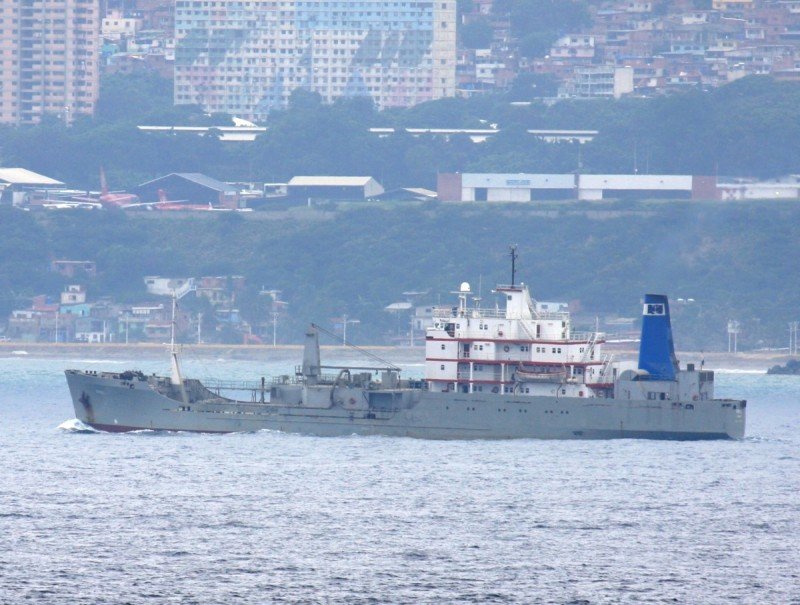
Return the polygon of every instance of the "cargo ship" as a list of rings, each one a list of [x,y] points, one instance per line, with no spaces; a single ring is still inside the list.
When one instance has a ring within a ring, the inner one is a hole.
[[[532,297],[525,283],[515,284],[513,269],[511,283],[494,289],[503,304],[481,309],[471,295],[469,283],[460,284],[455,305],[434,309],[434,324],[426,333],[424,378],[402,378],[400,368],[390,364],[357,368],[325,365],[320,361],[319,328],[313,325],[306,332],[302,363],[293,374],[244,382],[196,380],[182,377],[178,353],[172,347],[170,376],[147,375],[135,370],[120,372],[66,370],[66,376],[77,419],[98,430],[116,432],[147,430],[219,433],[271,430],[322,436],[381,435],[433,439],[597,439],[626,438],[692,440],[744,438],[746,401],[714,398],[714,372],[688,364],[682,368],[675,355],[668,300],[664,295],[648,294],[643,299],[642,328],[638,361],[622,362],[603,352],[604,336],[601,332],[573,332],[569,312],[546,310]]]

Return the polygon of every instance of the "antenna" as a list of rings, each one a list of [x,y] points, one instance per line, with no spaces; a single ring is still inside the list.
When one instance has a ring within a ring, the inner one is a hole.
[[[515,264],[518,255],[516,251],[517,249],[517,245],[510,245],[511,269],[511,286],[515,286],[515,275],[516,271]]]

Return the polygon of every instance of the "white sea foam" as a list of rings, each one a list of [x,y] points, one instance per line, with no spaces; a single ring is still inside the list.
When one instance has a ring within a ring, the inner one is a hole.
[[[96,433],[101,432],[85,424],[76,418],[63,421],[57,428],[66,432],[83,433]]]

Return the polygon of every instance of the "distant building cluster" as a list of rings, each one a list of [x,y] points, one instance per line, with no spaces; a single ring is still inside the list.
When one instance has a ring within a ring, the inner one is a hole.
[[[297,176],[284,183],[223,182],[200,173],[172,173],[141,184],[129,192],[108,192],[107,187],[98,192],[87,192],[68,188],[64,183],[22,168],[0,168],[0,203],[29,210],[43,210],[52,211],[81,209],[85,210],[114,208],[129,211],[181,212],[250,212],[254,210],[284,209],[291,206],[336,202],[383,201],[430,201],[436,199],[436,191],[421,188],[399,188],[387,191],[371,176]]]
[[[141,342],[164,343],[170,340],[173,320],[171,302],[173,291],[180,300],[175,317],[176,334],[182,342],[214,342],[257,343],[262,341],[257,332],[269,331],[266,320],[263,325],[253,326],[242,319],[237,302],[246,285],[242,276],[209,276],[197,278],[170,278],[151,276],[144,278],[150,299],[134,304],[118,303],[109,298],[91,299],[85,283],[91,284],[97,273],[95,261],[58,259],[51,262],[50,270],[70,279],[79,279],[84,283],[67,285],[57,299],[41,294],[32,298],[28,306],[14,310],[6,321],[4,339],[25,342],[41,342],[130,343]],[[285,303],[276,304],[269,300],[267,309],[281,314],[285,313]],[[185,305],[192,298],[207,301],[207,305]]]
[[[319,93],[326,102],[348,96],[369,96],[379,108],[405,107],[455,94],[456,0],[405,0],[394,2],[347,0],[292,2],[281,0],[218,0],[211,5],[203,0],[177,0],[175,6],[175,104],[199,104],[206,112],[223,112],[253,120],[264,120],[271,109],[285,107],[292,92],[298,89]]]
[[[68,0],[57,2],[50,0],[3,0],[0,4],[0,123],[19,124],[35,124],[46,114],[56,116],[70,124],[76,115],[92,115],[99,90],[99,42],[97,34],[101,18],[99,0]]]
[[[783,80],[800,81],[800,0],[671,0],[610,0],[590,5],[592,25],[581,31],[564,32],[542,57],[523,56],[510,14],[496,14],[492,0],[474,0],[459,24],[455,0],[400,0],[392,3],[367,0],[214,0],[4,0],[0,5],[0,123],[33,124],[50,114],[71,123],[76,116],[93,114],[102,74],[154,71],[174,80],[174,104],[197,104],[207,112],[220,112],[262,122],[272,109],[285,107],[295,89],[319,93],[325,101],[352,96],[371,97],[379,108],[405,107],[440,98],[508,89],[520,74],[548,76],[557,83],[557,92],[530,91],[530,95],[569,98],[618,98],[626,94],[649,95],[693,86],[714,87],[752,74],[768,74]],[[485,48],[466,48],[457,38],[457,27],[484,23],[491,33]]]
[[[352,1],[217,0],[211,3],[199,0],[62,0],[7,0],[0,4],[0,123],[36,123],[46,114],[59,116],[68,124],[79,114],[92,114],[99,91],[100,70],[108,74],[152,70],[174,79],[174,104],[197,104],[207,112],[222,112],[254,120],[264,120],[271,109],[285,107],[292,92],[298,89],[319,93],[327,102],[346,96],[370,96],[379,108],[405,107],[455,94],[456,32],[456,0],[404,0],[397,2]]]
[[[295,176],[286,183],[222,182],[199,173],[173,173],[141,184],[130,193],[84,192],[66,188],[63,183],[21,168],[0,168],[0,203],[29,210],[118,209],[128,211],[185,212],[243,212],[285,210],[293,206],[314,206],[342,203],[377,202],[397,203],[408,202],[519,202],[629,200],[661,199],[668,200],[723,201],[746,200],[800,200],[800,174],[764,181],[748,178],[663,174],[616,174],[438,173],[436,191],[418,187],[406,187],[387,190],[371,176]],[[78,271],[80,267],[66,263],[58,272],[70,276],[65,271]]]
[[[800,81],[800,0],[712,0],[705,9],[697,8],[705,4],[689,0],[658,2],[647,0],[614,0],[591,4],[593,26],[583,31],[567,32],[553,44],[545,57],[527,58],[520,55],[519,42],[511,35],[512,27],[508,15],[494,15],[491,0],[475,1],[473,13],[463,16],[466,23],[477,20],[488,21],[494,34],[488,49],[459,49],[458,72],[458,93],[467,96],[486,91],[507,89],[520,73],[551,75],[558,84],[557,96],[563,98],[618,98],[626,94],[649,95],[692,87],[715,87],[748,75],[771,75],[779,79]]]
[[[108,7],[102,19],[100,31],[102,61],[105,73],[129,73],[137,71],[154,71],[169,79],[173,77],[175,55],[174,32],[174,16],[175,0],[108,0]]]

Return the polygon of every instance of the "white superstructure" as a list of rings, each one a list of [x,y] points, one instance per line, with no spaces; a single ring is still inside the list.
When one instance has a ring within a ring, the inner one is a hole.
[[[505,309],[488,309],[470,305],[470,285],[464,282],[458,292],[458,306],[434,308],[434,326],[428,329],[426,341],[426,377],[431,391],[511,393],[526,395],[551,395],[588,398],[610,396],[616,372],[612,359],[602,353],[603,333],[579,333],[572,330],[569,312],[541,312],[525,284],[500,286],[494,292],[505,298]]]

